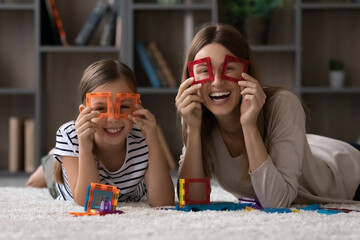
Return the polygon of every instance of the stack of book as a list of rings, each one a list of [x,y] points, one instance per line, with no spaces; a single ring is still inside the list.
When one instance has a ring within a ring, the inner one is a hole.
[[[13,117],[15,116],[9,118],[9,151],[8,168],[9,172],[17,172],[24,171],[30,173],[34,171],[36,166],[35,155],[35,123],[34,119],[23,119],[19,117]]]
[[[74,41],[75,45],[81,46],[88,45],[92,39],[103,18],[104,23],[99,44],[101,46],[113,46],[120,47],[121,33],[121,13],[120,15],[121,0],[98,0],[79,31]],[[55,0],[41,0],[41,32],[41,41],[42,45],[56,45],[69,46],[64,28],[57,8],[55,4]]]
[[[177,88],[179,84],[178,83],[165,58],[163,54],[160,50],[156,42],[152,40],[146,47],[143,42],[137,41],[135,45],[136,51],[142,65],[145,71],[150,82],[152,87],[157,88],[162,87],[166,87]]]
[[[121,3],[119,0],[115,2],[111,1],[98,0],[93,10],[88,17],[82,27],[75,40],[75,45],[87,45],[90,41],[99,25],[100,21],[105,17],[105,22],[102,33],[100,43],[101,46],[112,46],[116,45],[118,47],[120,46],[120,42],[121,34],[120,36],[121,28],[121,22],[120,7]]]

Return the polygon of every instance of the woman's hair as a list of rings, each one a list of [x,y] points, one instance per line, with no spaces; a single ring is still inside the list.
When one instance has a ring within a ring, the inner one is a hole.
[[[80,96],[81,103],[85,104],[86,98],[86,94],[93,91],[100,86],[120,79],[125,80],[129,88],[135,93],[137,93],[137,84],[135,76],[133,72],[129,67],[122,63],[118,61],[111,59],[104,59],[93,63],[84,70],[79,86]],[[54,168],[54,174],[56,182],[63,183],[62,172],[60,163],[57,161],[55,161]]]
[[[212,43],[216,43],[220,44],[226,48],[236,56],[249,61],[248,74],[257,79],[259,76],[255,65],[253,56],[249,46],[242,34],[233,27],[229,25],[219,24],[214,25],[212,24],[206,24],[196,34],[188,50],[186,57],[182,75],[182,82],[190,77],[187,68],[187,62],[193,61],[196,55],[204,46]],[[213,168],[210,158],[213,153],[211,143],[211,134],[216,124],[215,116],[202,104],[202,125],[201,133],[202,155],[204,170],[206,176],[212,176]],[[263,110],[259,114],[257,124],[260,132],[263,136]],[[182,133],[185,144],[187,140],[187,125],[185,121],[182,121]]]

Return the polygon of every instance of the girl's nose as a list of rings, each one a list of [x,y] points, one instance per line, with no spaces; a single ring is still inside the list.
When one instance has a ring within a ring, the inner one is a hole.
[[[114,113],[112,115],[107,118],[107,121],[112,123],[115,122],[119,121],[119,119],[115,118]]]

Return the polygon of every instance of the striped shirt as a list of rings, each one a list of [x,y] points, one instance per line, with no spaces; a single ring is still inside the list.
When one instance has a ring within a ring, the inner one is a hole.
[[[144,177],[148,164],[148,148],[146,144],[145,139],[138,126],[134,124],[134,126],[127,138],[126,153],[126,158],[121,168],[114,172],[107,170],[100,160],[99,165],[99,171],[100,183],[115,186],[120,190],[119,201],[138,201],[146,196],[146,187]],[[60,194],[57,199],[62,200],[74,201],[70,188],[65,169],[62,163],[62,156],[79,157],[79,146],[77,134],[75,130],[75,124],[73,120],[62,125],[57,132],[56,137],[56,145],[54,155],[55,159],[61,163],[64,182],[64,184],[57,184],[56,186]]]

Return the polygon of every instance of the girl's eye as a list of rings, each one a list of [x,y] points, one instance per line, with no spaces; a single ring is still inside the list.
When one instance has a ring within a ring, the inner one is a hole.
[[[130,106],[126,105],[121,105],[121,107],[120,105],[121,109],[130,109]]]
[[[95,111],[99,111],[101,113],[106,113],[107,111],[107,107],[97,107],[96,106]]]

